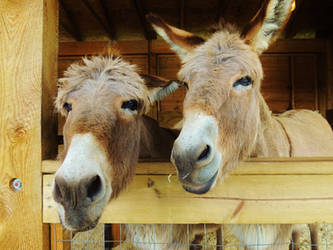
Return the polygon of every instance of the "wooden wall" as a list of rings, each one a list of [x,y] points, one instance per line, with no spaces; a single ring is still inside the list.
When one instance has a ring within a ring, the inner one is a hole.
[[[0,249],[48,249],[47,237],[43,237],[43,231],[48,237],[48,227],[42,225],[42,174],[41,167],[42,155],[48,155],[45,139],[49,140],[48,133],[42,133],[42,124],[46,125],[47,121],[53,120],[51,110],[47,110],[48,114],[42,115],[42,102],[47,108],[50,104],[46,97],[42,99],[42,90],[56,85],[56,66],[54,62],[56,61],[58,43],[57,39],[58,1],[54,0],[23,0],[19,1],[1,0],[0,5]],[[20,179],[22,184],[21,190],[15,190],[10,186],[14,178]],[[43,150],[41,144],[46,145]],[[54,89],[52,94],[56,94]]]
[[[281,40],[276,42],[272,48],[261,56],[265,76],[262,85],[262,92],[272,111],[278,113],[285,111],[292,108],[305,108],[315,110],[320,110],[325,116],[326,106],[326,78],[322,76],[328,72],[326,68],[322,66],[326,60],[327,44],[325,40]],[[177,73],[180,67],[180,62],[177,56],[170,50],[168,45],[163,41],[159,40],[155,40],[151,42],[143,41],[136,41],[120,42],[116,45],[124,56],[125,59],[139,66],[141,72],[159,75],[169,79],[177,79]],[[63,76],[63,71],[73,62],[80,59],[82,55],[103,54],[111,44],[104,42],[69,42],[60,44],[59,59],[59,77]],[[181,88],[166,98],[159,102],[151,112],[150,115],[158,120],[162,126],[168,127],[173,125],[181,118],[182,110],[182,105],[185,94],[185,89]],[[61,119],[59,125],[59,134],[62,134],[63,119]],[[320,92],[320,87],[325,90]]]

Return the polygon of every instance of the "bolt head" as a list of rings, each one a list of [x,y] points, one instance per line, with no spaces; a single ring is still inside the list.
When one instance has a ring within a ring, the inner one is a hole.
[[[22,185],[23,185],[21,180],[17,178],[16,178],[12,180],[11,184],[12,188],[16,191],[20,191],[22,189]]]

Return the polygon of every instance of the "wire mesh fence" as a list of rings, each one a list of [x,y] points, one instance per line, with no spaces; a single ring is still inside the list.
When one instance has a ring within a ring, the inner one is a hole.
[[[170,237],[165,237],[165,242],[156,236],[156,225],[149,226],[153,229],[153,234],[149,237],[126,239],[125,232],[128,225],[110,224],[101,224],[92,230],[75,234],[62,229],[61,225],[57,224],[51,224],[51,249],[76,249],[80,250],[97,249],[106,250],[113,249],[117,250],[144,249],[154,249],[158,250],[167,249],[197,249],[242,250],[261,250],[276,249],[281,250],[285,249],[298,250],[316,249],[317,250],[326,250],[333,249],[333,224],[322,224],[318,225],[317,238],[316,245],[311,242],[312,236],[308,226],[302,225],[298,226],[299,236],[297,243],[293,241],[293,236],[289,240],[285,242],[274,243],[274,244],[261,241],[260,244],[255,243],[244,245],[243,241],[235,236],[230,229],[230,225],[223,225],[215,231],[207,230],[207,226],[203,223],[203,229],[200,234],[193,236],[190,235],[191,225],[185,225],[187,232],[184,239],[178,242],[169,242]],[[166,225],[167,230],[162,233],[166,234],[172,234],[173,225]],[[141,225],[131,225],[132,229],[142,230]],[[258,232],[258,238],[260,233]]]

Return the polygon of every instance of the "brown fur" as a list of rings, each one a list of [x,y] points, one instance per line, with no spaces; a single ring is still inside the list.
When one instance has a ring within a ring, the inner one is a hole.
[[[139,156],[144,157],[169,158],[173,142],[177,135],[177,131],[161,128],[156,121],[142,115],[148,110],[150,103],[149,90],[143,80],[135,71],[135,67],[125,62],[120,57],[93,57],[89,59],[85,58],[81,64],[72,64],[65,74],[65,78],[61,78],[56,104],[57,110],[66,116],[66,122],[64,128],[64,151],[59,159],[64,160],[71,143],[71,140],[75,134],[92,133],[106,153],[110,169],[106,169],[111,180],[112,192],[110,200],[116,197],[130,182],[134,174],[137,161]],[[138,225],[139,230],[135,227],[128,225],[125,231],[128,240],[143,242],[146,237],[151,238],[154,234],[159,239],[165,240],[169,236],[165,230],[170,225]],[[66,217],[70,222],[75,215],[84,225],[89,215],[84,206],[84,201],[80,202],[79,191],[73,190],[74,195],[64,197],[69,201],[62,201],[63,206],[67,209]],[[187,234],[186,225],[173,225],[173,236],[160,247],[154,249],[169,249],[169,243],[173,244],[181,240]],[[121,102],[132,99],[139,100],[140,106],[137,114],[133,116],[126,115],[121,108]],[[170,81],[157,77],[146,76],[143,77],[151,87],[161,89],[170,87]],[[72,104],[72,111],[68,114],[63,106],[66,102]],[[93,221],[91,225],[83,230],[90,229],[96,225],[97,221]],[[137,244],[138,248],[148,249],[144,245]],[[184,249],[185,245],[181,245],[179,249]],[[60,175],[58,182],[63,181]],[[79,209],[71,207],[79,205]],[[191,238],[194,232],[191,228]]]
[[[278,116],[272,115],[260,92],[260,84],[263,77],[262,67],[259,58],[259,54],[266,49],[275,38],[290,16],[291,0],[272,0],[263,2],[263,6],[243,32],[223,28],[215,33],[204,43],[198,46],[193,46],[189,44],[183,48],[184,39],[180,43],[160,27],[156,27],[157,21],[153,26],[158,33],[164,38],[179,55],[183,63],[178,75],[181,80],[187,82],[188,90],[184,102],[184,123],[195,114],[203,113],[214,118],[218,125],[218,150],[224,158],[218,173],[221,182],[238,165],[239,161],[251,156],[264,157],[329,156],[333,156],[333,135],[332,130],[326,120],[319,114],[308,110],[290,111]],[[230,226],[234,233],[246,244],[268,244],[285,243],[289,241],[292,229],[290,225],[242,225],[240,226]],[[240,91],[233,88],[233,83],[248,75],[253,81],[252,86]],[[173,148],[176,157],[175,162],[180,172],[182,160],[185,166],[190,155],[177,155],[178,148],[182,145]],[[263,246],[258,249],[283,249],[286,245],[276,246]],[[180,152],[190,152],[188,149]],[[248,246],[248,249],[257,248]],[[186,123],[191,125],[191,120]]]

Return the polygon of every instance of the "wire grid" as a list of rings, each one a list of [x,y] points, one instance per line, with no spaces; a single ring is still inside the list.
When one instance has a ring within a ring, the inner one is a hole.
[[[124,239],[124,227],[127,225],[118,225],[118,235],[112,234],[112,224],[99,224],[95,229],[85,232],[75,234],[71,233],[67,234],[67,238],[59,237],[57,234],[56,225],[54,224],[52,235],[55,242],[51,242],[51,249],[60,249],[80,250],[99,249],[107,250],[112,249],[119,250],[142,249],[154,249],[158,250],[163,249],[191,249],[195,250],[199,249],[208,250],[214,249],[223,250],[244,250],[244,244],[241,243],[243,239],[238,239],[232,234],[227,225],[222,225],[220,231],[220,244],[217,244],[217,232],[208,232],[206,224],[203,225],[203,234],[191,238],[190,230],[190,226],[186,224],[186,239],[182,242],[159,242],[156,238],[156,225],[152,225],[153,231],[153,237],[147,240],[130,242]],[[276,244],[249,244],[246,249],[253,250],[285,249],[298,250],[316,249],[317,250],[333,250],[333,224],[319,224],[318,245],[311,244],[310,236],[310,232],[306,226],[301,234],[300,240],[300,244],[296,245],[292,240],[284,243]],[[166,225],[169,229],[167,233],[172,235],[173,225]],[[257,230],[257,238],[256,242],[259,242],[258,236],[260,232]],[[137,228],[139,225],[135,225]]]

